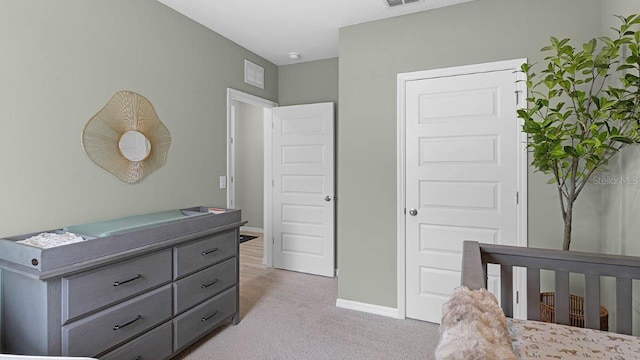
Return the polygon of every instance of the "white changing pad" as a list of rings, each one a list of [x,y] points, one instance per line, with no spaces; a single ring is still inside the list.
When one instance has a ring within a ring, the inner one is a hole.
[[[604,359],[619,360],[640,359],[640,338],[632,336],[549,323],[528,320],[508,319],[507,323],[515,352],[519,359]]]

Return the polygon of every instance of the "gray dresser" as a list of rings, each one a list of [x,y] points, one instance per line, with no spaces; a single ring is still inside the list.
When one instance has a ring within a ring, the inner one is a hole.
[[[2,351],[8,353],[38,355],[87,356],[113,360],[119,359],[160,360],[170,358],[226,321],[239,322],[238,249],[241,218],[239,210],[230,210],[221,214],[210,214],[205,206],[113,220],[108,222],[82,225],[66,229],[89,239],[79,243],[43,249],[16,243],[34,234],[29,234],[0,240],[0,266],[2,278]]]

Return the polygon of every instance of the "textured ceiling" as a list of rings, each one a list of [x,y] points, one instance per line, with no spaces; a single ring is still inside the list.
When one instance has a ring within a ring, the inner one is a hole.
[[[338,56],[338,30],[342,27],[417,12],[448,6],[474,0],[426,0],[411,4],[389,8],[383,0],[230,0],[226,1],[216,0],[157,0],[160,2],[261,56],[277,65],[281,65],[330,58]],[[291,60],[287,54],[292,52],[300,53],[302,57],[298,60]]]

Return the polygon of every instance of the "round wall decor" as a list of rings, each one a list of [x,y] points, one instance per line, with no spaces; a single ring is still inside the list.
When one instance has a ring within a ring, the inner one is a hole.
[[[142,95],[129,91],[121,91],[114,94],[104,107],[86,123],[82,133],[82,146],[90,160],[125,183],[136,183],[144,177],[164,165],[171,142],[171,136],[168,130],[158,117],[151,103]]]

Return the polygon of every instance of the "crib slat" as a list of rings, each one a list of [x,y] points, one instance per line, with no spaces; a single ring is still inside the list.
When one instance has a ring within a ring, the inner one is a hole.
[[[527,319],[532,320],[539,321],[540,317],[540,270],[533,268],[527,268]]]
[[[463,241],[463,258],[461,282],[462,285],[474,290],[480,289],[486,287],[486,278],[484,277],[484,273],[479,273],[478,268],[486,268],[486,264],[482,265],[481,253],[477,242],[467,241]]]
[[[504,312],[506,317],[513,317],[513,271],[512,266],[504,265],[500,265],[501,276],[501,306]]]
[[[585,328],[596,329],[600,329],[600,322],[599,318],[600,312],[600,277],[597,275],[591,275],[587,274],[585,277],[585,307],[584,311],[585,315]]]
[[[559,324],[569,325],[569,272],[555,271],[555,300],[554,298],[555,306],[555,322]]]
[[[631,335],[632,331],[632,308],[632,279],[618,278],[616,280],[616,333]]]
[[[483,263],[482,266],[483,288],[487,288],[488,282],[488,265],[487,263]]]

